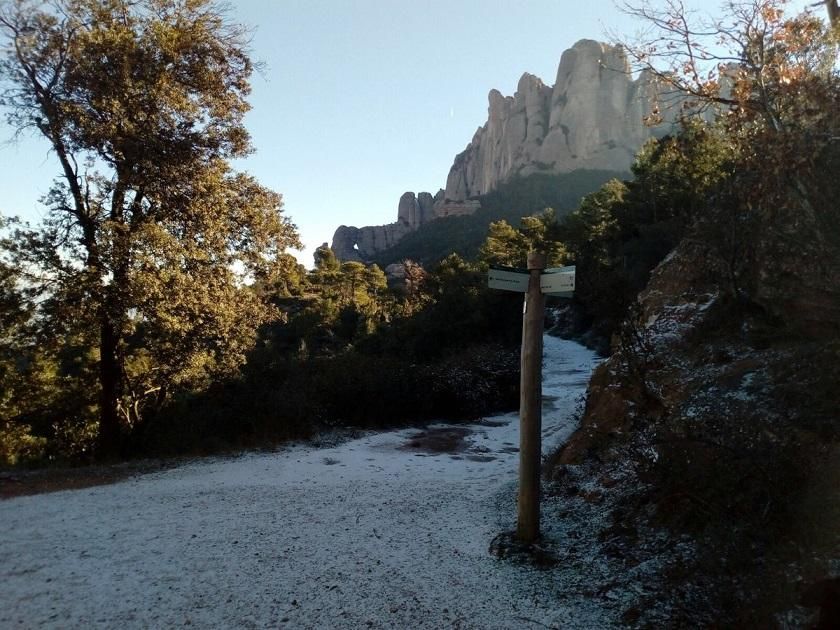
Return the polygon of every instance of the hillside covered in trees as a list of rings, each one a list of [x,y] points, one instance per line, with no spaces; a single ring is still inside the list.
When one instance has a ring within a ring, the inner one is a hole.
[[[593,376],[581,428],[557,456],[552,473],[558,493],[601,505],[613,521],[602,533],[603,551],[629,566],[664,560],[666,565],[637,604],[626,609],[625,622],[638,626],[833,627],[838,623],[837,559],[840,555],[837,521],[840,402],[836,388],[840,326],[840,245],[836,203],[840,85],[836,4],[828,1],[830,23],[813,13],[793,17],[784,2],[756,1],[733,5],[720,19],[700,26],[673,4],[660,11],[646,6],[636,12],[655,27],[650,41],[627,47],[639,62],[681,92],[692,95],[695,107],[719,112],[715,124],[687,120],[681,135],[648,147],[638,156],[633,183],[612,183],[586,200],[567,226],[566,242],[578,259],[579,292],[596,327],[612,333],[611,356]],[[599,285],[598,278],[616,287],[611,300]]]
[[[647,563],[660,567],[621,618],[634,626],[829,627],[838,602],[840,406],[840,231],[836,208],[840,95],[836,2],[827,1],[830,21],[813,12],[792,16],[784,0],[745,0],[711,23],[693,27],[678,2],[633,10],[656,32],[649,40],[626,45],[636,63],[686,98],[680,130],[645,144],[628,174],[589,172],[515,179],[485,197],[476,216],[441,219],[416,230],[374,264],[338,261],[328,247],[317,250],[315,267],[307,271],[285,252],[298,238],[278,195],[230,165],[251,147],[242,123],[252,68],[242,32],[219,18],[211,3],[146,0],[136,5],[86,0],[60,4],[66,11],[35,10],[29,2],[1,4],[0,31],[7,44],[0,71],[6,114],[17,129],[34,128],[49,141],[63,172],[46,199],[46,219],[36,227],[3,217],[0,264],[0,463],[8,467],[206,452],[269,444],[337,427],[377,428],[438,419],[466,419],[517,406],[521,296],[486,289],[488,265],[523,266],[528,251],[544,251],[551,265],[577,265],[576,297],[552,302],[558,330],[597,348],[607,358],[591,380],[580,428],[550,462],[548,493],[572,512],[598,511],[598,553],[629,570]],[[390,286],[381,268],[398,260],[404,267],[404,281]]]
[[[475,259],[486,237],[491,223],[501,221],[517,226],[521,218],[538,214],[551,207],[560,218],[577,208],[583,196],[596,190],[604,183],[613,178],[623,178],[629,174],[607,171],[577,170],[570,173],[556,174],[534,174],[527,176],[517,176],[499,185],[496,190],[478,197],[480,208],[473,214],[444,217],[423,224],[402,238],[395,246],[378,253],[375,262],[382,267],[408,259],[426,266],[433,265],[453,252],[466,259]]]

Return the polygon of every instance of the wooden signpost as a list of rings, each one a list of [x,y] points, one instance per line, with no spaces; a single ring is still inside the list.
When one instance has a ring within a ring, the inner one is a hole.
[[[542,402],[541,397],[544,307],[546,295],[572,297],[575,284],[575,267],[545,270],[546,259],[544,254],[532,252],[528,256],[527,269],[492,267],[488,274],[488,287],[525,293],[521,358],[520,403],[520,452],[517,538],[523,543],[533,543],[539,536]]]

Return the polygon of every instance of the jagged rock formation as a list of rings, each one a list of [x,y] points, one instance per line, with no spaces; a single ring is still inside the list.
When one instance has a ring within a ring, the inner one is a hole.
[[[406,234],[413,229],[407,222],[399,221],[395,223],[378,226],[368,226],[360,228],[342,225],[335,231],[331,247],[337,258],[342,261],[368,261],[378,252],[393,246]]]
[[[394,223],[378,226],[368,226],[360,228],[342,225],[335,231],[331,247],[339,260],[367,261],[373,258],[375,254],[394,245],[406,234],[423,224],[440,217],[472,213],[481,205],[476,201],[444,203],[442,189],[434,196],[427,192],[421,192],[417,195],[413,192],[406,192],[400,198],[398,206],[398,220]]]
[[[584,168],[622,171],[628,169],[637,150],[656,131],[646,126],[643,119],[652,112],[658,91],[650,75],[644,74],[633,81],[623,48],[582,39],[563,53],[554,86],[550,87],[531,74],[523,74],[514,97],[505,97],[495,89],[489,93],[489,117],[486,124],[479,128],[465,151],[457,156],[448,176],[445,192],[445,200],[461,201],[493,190],[512,175],[526,175],[537,172],[561,173]]]
[[[426,192],[421,192],[417,196],[412,192],[405,192],[400,199],[398,209],[398,222],[406,223],[413,229],[433,218],[433,213],[434,199],[430,193]]]
[[[649,137],[671,127],[668,121],[655,130],[646,126],[644,120],[652,111],[659,92],[651,76],[644,74],[633,81],[623,48],[582,39],[562,55],[554,87],[545,86],[539,78],[527,73],[521,77],[515,96],[506,97],[496,90],[489,92],[489,113],[487,123],[478,129],[466,149],[456,157],[447,179],[446,188],[436,194],[407,192],[400,197],[397,222],[388,225],[358,228],[342,226],[334,234],[332,248],[340,260],[368,260],[422,224],[440,217],[473,213],[480,205],[475,197],[492,191],[512,176],[541,172],[555,174],[581,169],[627,171],[636,152]]]

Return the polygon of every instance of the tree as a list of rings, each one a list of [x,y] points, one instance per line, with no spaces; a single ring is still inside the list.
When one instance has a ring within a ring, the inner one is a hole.
[[[49,215],[38,228],[19,230],[10,246],[15,263],[25,270],[53,311],[41,309],[42,318],[75,316],[97,331],[100,453],[114,453],[122,428],[137,424],[144,401],[165,399],[169,388],[202,383],[211,373],[228,372],[241,363],[258,324],[273,315],[244,284],[246,278],[260,276],[287,247],[298,245],[295,229],[282,214],[282,197],[230,168],[229,159],[245,156],[251,149],[243,123],[252,68],[244,29],[229,23],[210,0],[4,0],[0,6],[0,34],[3,44],[0,72],[1,98],[9,123],[20,132],[35,131],[48,141],[60,167],[60,176],[44,201]]]
[[[750,305],[801,329],[802,334],[838,334],[840,319],[834,306],[840,299],[840,223],[837,219],[837,170],[840,166],[840,30],[812,10],[792,16],[786,0],[744,0],[728,4],[725,16],[697,23],[678,1],[671,0],[660,10],[644,6],[630,10],[653,26],[651,39],[626,46],[632,59],[671,88],[687,95],[685,114],[705,109],[715,112],[727,145],[729,177],[710,213],[703,218],[705,233],[697,233],[709,250],[717,250],[729,276],[728,284],[740,304]],[[788,317],[788,313],[798,313],[800,320]]]
[[[711,109],[721,118],[739,169],[752,175],[741,179],[743,203],[762,208],[766,219],[775,224],[777,209],[794,212],[815,228],[830,228],[835,224],[833,200],[825,198],[820,181],[827,163],[836,160],[838,132],[840,128],[840,79],[838,75],[838,33],[810,11],[793,17],[786,12],[788,0],[745,0],[729,4],[724,17],[693,23],[680,0],[668,0],[662,9],[626,6],[627,11],[652,25],[649,39],[624,45],[637,67],[645,70],[675,92],[688,96],[682,105],[686,114]],[[835,19],[836,2],[825,0],[831,19]]]
[[[316,270],[323,273],[337,272],[340,268],[340,264],[335,254],[326,242],[317,248],[314,254],[315,266]]]
[[[480,258],[485,264],[525,267],[528,251],[539,251],[546,254],[549,266],[561,264],[565,256],[565,249],[557,239],[556,231],[557,225],[556,211],[547,207],[540,215],[522,217],[520,229],[516,229],[504,220],[491,223],[486,240],[480,249]]]
[[[505,220],[490,223],[487,237],[480,250],[480,259],[490,265],[517,266],[523,266],[523,261],[527,255],[528,245],[523,235]]]

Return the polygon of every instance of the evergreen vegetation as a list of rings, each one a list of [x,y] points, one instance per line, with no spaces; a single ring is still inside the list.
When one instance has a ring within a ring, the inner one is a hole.
[[[655,597],[643,598],[630,619],[636,626],[682,626],[772,627],[793,618],[799,605],[822,607],[816,627],[837,626],[837,454],[840,443],[840,397],[835,386],[840,328],[840,233],[837,229],[837,166],[840,131],[840,76],[836,1],[826,2],[833,24],[812,13],[791,16],[782,0],[751,0],[727,5],[724,16],[699,26],[679,3],[666,3],[661,10],[646,4],[633,11],[652,25],[650,40],[626,49],[642,66],[688,98],[687,109],[717,111],[715,124],[689,119],[679,135],[648,146],[638,156],[632,182],[614,182],[586,200],[560,231],[578,265],[578,299],[602,334],[614,332],[616,354],[593,380],[593,397],[577,453],[590,453],[595,476],[605,478],[635,469],[621,482],[623,497],[614,510],[609,544],[634,555],[634,566],[661,535],[669,546],[689,545],[690,553],[655,552],[673,563],[661,576]],[[670,250],[674,256],[660,268],[637,309],[630,306],[653,265]],[[810,628],[817,618],[807,613],[791,625]],[[667,613],[658,619],[646,606],[657,607],[664,600]],[[747,386],[753,377],[761,379],[761,386]],[[816,595],[802,597],[809,583]]]
[[[579,306],[578,332],[589,329],[604,350],[641,290],[646,286],[651,271],[720,201],[721,186],[733,172],[730,147],[721,129],[689,118],[678,135],[650,141],[640,151],[632,168],[634,178],[626,181],[611,180],[596,192],[585,197],[579,207],[560,224],[555,235],[567,247],[569,263],[578,265],[575,303]]]
[[[597,189],[609,179],[627,175],[610,171],[578,170],[573,172],[554,175],[541,173],[524,176],[516,176],[493,191],[478,197],[481,207],[472,215],[446,217],[424,224],[404,237],[394,246],[378,254],[375,261],[382,267],[407,259],[426,265],[433,264],[454,252],[465,259],[474,259],[486,237],[491,222],[504,221],[518,227],[521,218],[540,213],[547,208],[553,208],[559,216],[563,216],[578,206],[583,196]]]
[[[250,68],[239,30],[219,21],[210,4],[151,0],[123,16],[121,2],[71,4],[63,18],[22,3],[4,17],[5,36],[20,44],[3,63],[9,119],[22,128],[34,122],[52,143],[64,173],[45,202],[52,211],[44,225],[33,228],[5,219],[0,276],[3,334],[0,340],[0,440],[2,461],[87,461],[94,457],[204,451],[302,436],[334,426],[378,427],[442,417],[466,418],[517,405],[520,295],[486,289],[487,265],[523,266],[529,249],[548,252],[551,265],[578,263],[580,330],[591,325],[602,340],[609,337],[652,268],[680,238],[707,193],[694,179],[715,183],[720,165],[711,130],[698,126],[645,148],[634,167],[635,180],[620,182],[611,172],[590,171],[516,178],[483,197],[477,214],[432,221],[381,256],[380,265],[338,261],[328,247],[317,250],[315,269],[307,272],[282,250],[296,242],[294,228],[282,215],[279,196],[230,171],[225,160],[248,150],[241,119]],[[127,68],[143,63],[120,88],[99,83],[95,66],[66,64],[64,55],[89,56],[93,45]],[[167,69],[166,59],[196,45],[193,30],[179,31],[186,20],[217,53],[213,68],[193,64],[182,76]],[[152,81],[160,89],[157,119],[146,118],[142,103],[114,105]],[[390,288],[380,267],[395,260],[403,263],[405,281]],[[215,103],[217,81],[229,81],[234,90],[223,103]],[[687,148],[708,162],[693,180],[697,160],[680,152]],[[54,59],[32,74],[36,58]],[[94,123],[104,117],[125,129]]]
[[[243,278],[271,274],[274,261],[286,248],[298,243],[295,229],[282,214],[281,197],[231,168],[230,161],[251,151],[244,124],[252,65],[247,55],[245,30],[227,23],[210,1],[142,0],[63,0],[49,4],[26,0],[0,4],[0,36],[5,41],[0,66],[0,88],[9,123],[19,131],[34,130],[48,140],[62,173],[43,200],[48,215],[40,226],[18,225],[0,245],[6,264],[23,274],[21,287],[32,310],[30,322],[38,338],[29,352],[52,366],[51,387],[72,395],[73,409],[33,419],[38,433],[65,432],[70,425],[80,444],[95,433],[99,456],[116,455],[124,435],[142,422],[145,414],[161,407],[175,389],[200,387],[235,372],[255,338],[255,327],[275,316],[243,283]]]
[[[488,264],[522,266],[531,247],[550,253],[550,265],[577,264],[577,289],[572,304],[578,334],[589,330],[605,353],[653,269],[686,237],[710,243],[725,261],[733,300],[755,299],[754,257],[759,236],[801,210],[819,224],[818,239],[836,238],[831,171],[836,159],[835,94],[825,85],[834,68],[800,40],[816,26],[808,21],[783,44],[801,46],[791,58],[808,57],[802,72],[788,62],[775,101],[753,102],[748,83],[735,85],[740,110],[715,124],[689,119],[677,134],[649,142],[638,155],[630,175],[596,171],[517,177],[480,198],[482,208],[473,215],[441,219],[420,227],[370,265],[337,261],[328,247],[317,251],[315,268],[307,272],[284,251],[298,240],[278,195],[232,169],[228,161],[250,150],[242,123],[251,69],[243,34],[207,2],[66,0],[61,14],[29,2],[4,3],[0,29],[8,46],[0,70],[6,115],[18,129],[34,129],[50,142],[62,174],[44,201],[49,213],[42,225],[31,227],[3,218],[0,256],[0,463],[9,464],[209,450],[307,435],[329,426],[377,427],[440,418],[467,418],[516,405],[521,296],[485,288]],[[393,261],[404,264],[405,282],[389,287],[382,269]],[[811,86],[795,94],[783,88],[795,79]],[[810,159],[787,162],[785,157],[807,153]]]

